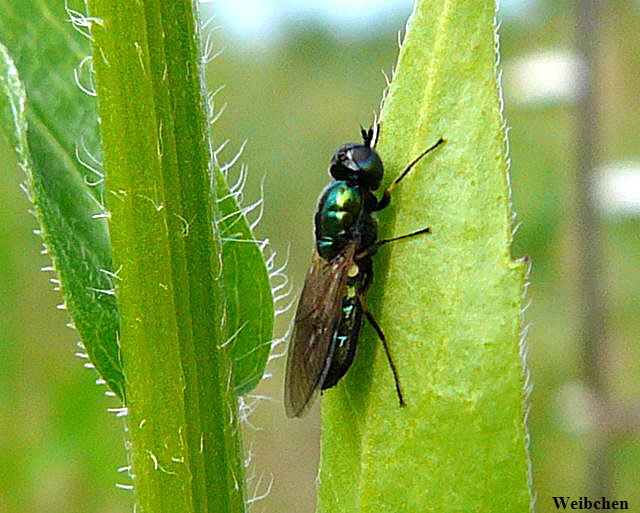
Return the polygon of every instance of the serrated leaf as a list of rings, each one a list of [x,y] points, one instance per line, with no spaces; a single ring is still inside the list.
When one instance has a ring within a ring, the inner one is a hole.
[[[93,364],[110,387],[118,396],[123,397],[124,391],[117,341],[118,318],[113,289],[112,265],[108,234],[104,212],[98,200],[101,192],[88,186],[89,180],[97,180],[73,157],[75,145],[83,131],[77,123],[90,119],[91,111],[71,77],[73,67],[70,63],[76,54],[68,50],[66,58],[60,39],[65,39],[62,24],[49,26],[47,44],[37,47],[35,42],[23,38],[37,29],[27,21],[21,31],[11,24],[11,13],[18,17],[24,5],[19,8],[1,4],[0,38],[10,39],[15,47],[23,43],[20,54],[27,70],[23,85],[9,53],[3,46],[0,50],[2,61],[3,128],[13,143],[20,164],[26,175],[26,186],[34,206],[44,242],[60,281],[66,307]],[[39,19],[31,12],[28,20]],[[66,78],[60,74],[66,70],[69,74]],[[40,58],[41,65],[32,64]],[[52,14],[47,9],[40,14]],[[41,58],[44,51],[49,59]]]
[[[223,242],[223,269],[226,293],[226,327],[227,341],[234,364],[234,374],[236,393],[242,395],[252,390],[262,378],[269,355],[273,333],[274,313],[273,297],[269,277],[261,250],[254,241],[252,232],[245,216],[230,193],[225,177],[217,166],[214,170],[220,216],[218,226]]]
[[[394,191],[391,207],[379,214],[381,238],[401,235],[430,225],[433,234],[384,246],[375,258],[376,278],[370,292],[370,307],[385,333],[401,380],[407,407],[399,408],[386,358],[372,329],[365,329],[352,370],[336,389],[327,391],[324,400],[319,512],[406,511],[525,512],[530,506],[524,410],[525,382],[520,351],[521,309],[525,266],[510,259],[511,219],[504,126],[497,80],[494,3],[481,0],[418,1],[411,17],[397,67],[381,117],[381,136],[378,148],[385,165],[387,183],[394,179],[415,156],[442,136],[448,142],[419,163]]]
[[[60,281],[65,303],[91,361],[113,391],[120,397],[124,398],[124,387],[118,345],[118,310],[113,294],[115,277],[103,200],[103,186],[98,163],[89,152],[100,153],[96,123],[97,116],[95,100],[82,93],[74,81],[74,69],[80,73],[79,81],[90,84],[91,61],[86,59],[90,50],[86,39],[71,29],[68,17],[82,18],[81,10],[65,12],[65,3],[52,4],[38,0],[15,2],[0,1],[0,39],[11,43],[10,48],[19,58],[18,64],[24,81],[22,85],[8,53],[4,51],[3,126],[17,152],[21,165],[27,174],[27,183],[44,239]],[[242,309],[242,314],[252,316],[240,322],[238,307],[230,310],[230,336],[245,322],[248,329],[239,331],[235,377],[240,393],[246,393],[259,382],[267,359],[273,309],[269,312],[264,263],[254,258],[260,251],[245,242],[237,251],[227,244],[224,252],[230,255],[232,267],[248,258],[252,265],[258,265],[253,272],[227,273],[228,284],[250,291],[259,281],[262,299],[260,308]],[[239,210],[234,198],[230,197],[221,204],[223,217]],[[222,197],[229,197],[224,184],[218,184]],[[84,167],[79,160],[85,161],[90,166]],[[247,239],[253,238],[243,229]],[[238,253],[246,255],[238,260]],[[46,31],[47,38],[39,37]],[[230,297],[237,296],[233,289]]]

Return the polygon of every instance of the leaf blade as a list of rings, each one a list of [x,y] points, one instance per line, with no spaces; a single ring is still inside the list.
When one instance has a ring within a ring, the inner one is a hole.
[[[197,35],[199,30],[192,1],[151,2],[90,0],[91,13],[101,22],[94,27],[94,54],[101,113],[114,260],[122,267],[117,291],[121,318],[121,344],[127,389],[133,471],[136,477],[136,501],[139,509],[158,511],[243,511],[245,507],[244,473],[231,357],[223,325],[226,297],[222,248],[219,231],[220,211],[213,182],[210,146]]]
[[[72,93],[57,83],[46,92],[34,93],[35,100],[27,101],[28,90],[39,90],[36,85],[28,86],[38,75],[27,72],[26,83],[22,82],[7,48],[1,47],[4,104],[18,108],[3,109],[3,124],[26,176],[26,187],[34,205],[44,243],[60,280],[66,305],[92,362],[109,386],[118,396],[123,397],[123,379],[120,367],[117,340],[118,317],[113,291],[112,267],[108,234],[102,208],[96,199],[96,193],[87,184],[81,165],[71,158],[75,125],[64,134],[59,121],[68,117],[64,103],[50,101],[56,96],[73,97]],[[72,108],[72,115],[84,120],[87,116],[86,105],[82,100]],[[12,31],[5,25],[1,25],[0,34],[5,38]]]
[[[371,290],[371,308],[386,334],[403,384],[407,408],[398,408],[387,363],[371,330],[366,329],[355,363],[343,386],[327,393],[324,404],[319,511],[439,511],[444,503],[451,511],[526,511],[530,505],[523,399],[525,387],[519,343],[521,326],[520,305],[524,283],[524,266],[510,258],[511,231],[503,121],[496,77],[494,5],[479,1],[420,2],[416,4],[381,118],[382,132],[379,147],[389,182],[418,154],[442,135],[448,142],[418,165],[395,190],[391,208],[381,214],[381,237],[398,236],[430,225],[434,234],[384,247],[377,259],[377,279]]]
[[[27,183],[44,240],[59,278],[66,306],[90,360],[111,389],[122,399],[124,395],[124,383],[118,346],[118,309],[113,293],[118,272],[113,267],[105,208],[100,145],[96,122],[97,116],[95,99],[84,94],[74,82],[74,76],[88,88],[94,88],[88,40],[72,30],[65,17],[74,18],[87,32],[93,20],[71,1],[66,4],[67,13],[61,5],[35,0],[16,2],[0,0],[0,39],[10,43],[9,50],[20,57],[17,63],[23,80],[12,87],[23,95],[23,107],[21,112],[3,109],[4,125],[27,176]],[[269,329],[268,293],[261,278],[260,289],[263,293],[262,307],[252,312],[245,308],[241,315],[260,313],[250,324],[260,324],[259,336],[243,335],[244,342],[238,344],[237,368],[234,374],[239,393],[248,393],[259,381],[268,357]],[[234,198],[229,198],[222,203],[221,217],[239,210]],[[256,275],[265,276],[264,262],[257,263],[254,251],[250,251]],[[6,70],[16,68],[7,52],[2,52]],[[254,239],[249,230],[245,233],[247,239]],[[47,38],[39,37],[46,30]],[[228,190],[220,197],[228,197]],[[188,225],[189,220],[178,221]]]
[[[218,225],[223,243],[223,270],[226,292],[226,342],[229,346],[234,365],[234,375],[236,394],[243,395],[255,388],[263,376],[271,348],[274,320],[274,303],[269,276],[262,252],[257,244],[246,217],[231,194],[225,177],[217,166],[213,169],[220,213]]]

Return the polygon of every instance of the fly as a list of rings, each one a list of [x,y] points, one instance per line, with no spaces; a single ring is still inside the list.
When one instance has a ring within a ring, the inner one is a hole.
[[[383,177],[383,164],[375,148],[379,133],[379,125],[376,131],[360,129],[364,144],[348,143],[338,148],[330,163],[329,172],[334,180],[322,191],[315,216],[315,232],[316,246],[297,308],[288,354],[285,383],[285,408],[288,417],[300,417],[308,410],[318,392],[335,386],[352,364],[364,316],[370,322],[382,342],[393,376],[400,407],[405,405],[397,369],[392,359],[384,333],[366,306],[366,293],[373,279],[372,257],[383,244],[428,233],[430,229],[426,228],[394,238],[377,240],[377,223],[373,214],[389,206],[392,190],[422,158],[445,142],[443,137],[415,158],[383,193],[380,200],[372,193],[379,188]]]

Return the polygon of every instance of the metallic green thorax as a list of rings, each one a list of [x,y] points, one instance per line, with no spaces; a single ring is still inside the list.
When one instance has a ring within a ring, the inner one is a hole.
[[[327,260],[334,258],[343,248],[346,241],[349,237],[349,231],[359,217],[362,206],[362,193],[359,186],[351,185],[345,181],[334,181],[326,187],[321,196],[315,218],[315,230],[317,249],[320,256]]]
[[[319,255],[327,261],[331,260],[341,252],[349,241],[357,240],[359,247],[363,248],[375,242],[377,235],[377,224],[372,214],[377,202],[375,196],[367,189],[349,181],[337,180],[327,186],[320,197],[317,211],[315,217],[315,234],[317,251]]]

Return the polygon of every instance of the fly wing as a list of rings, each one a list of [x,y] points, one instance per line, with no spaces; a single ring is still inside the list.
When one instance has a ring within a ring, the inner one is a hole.
[[[333,335],[341,315],[341,307],[348,270],[353,263],[357,244],[353,241],[337,256],[330,261],[325,260],[315,252],[307,275],[297,309],[288,354],[285,384],[285,408],[288,417],[301,417],[313,401],[314,397],[320,389],[329,368],[334,349]]]

